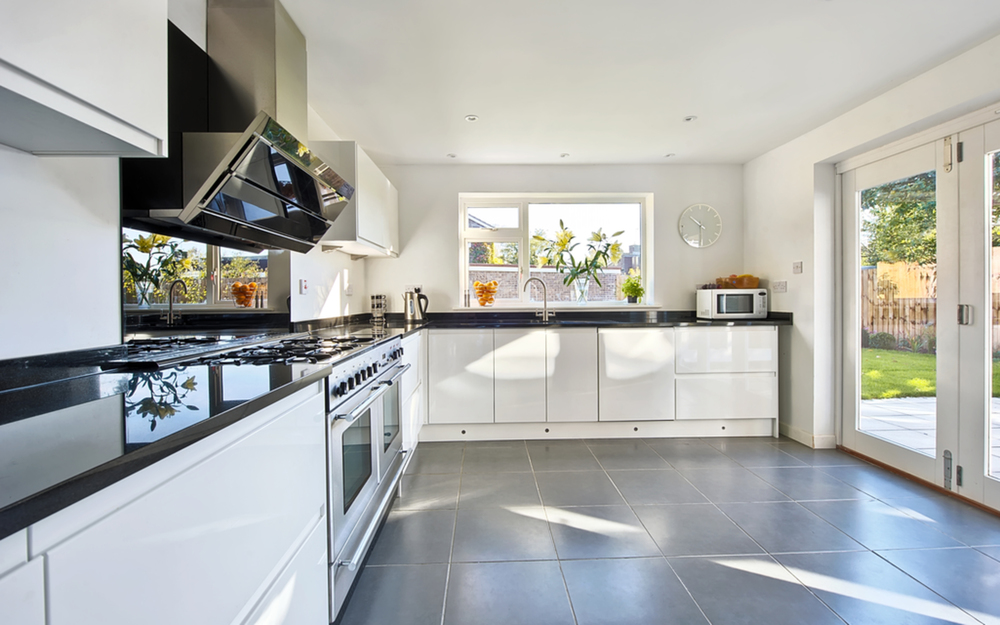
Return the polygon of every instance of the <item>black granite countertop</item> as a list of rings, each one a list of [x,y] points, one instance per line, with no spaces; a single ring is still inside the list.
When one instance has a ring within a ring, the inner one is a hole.
[[[505,311],[499,310],[444,313],[430,313],[426,321],[428,327],[441,329],[527,327],[585,327],[606,328],[691,327],[783,326],[792,324],[792,313],[771,312],[767,318],[734,320],[729,319],[709,320],[696,318],[694,311],[622,311],[584,312],[561,308],[555,310],[553,318],[545,323],[531,311]]]

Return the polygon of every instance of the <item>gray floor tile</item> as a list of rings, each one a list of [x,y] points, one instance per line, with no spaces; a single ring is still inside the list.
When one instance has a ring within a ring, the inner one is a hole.
[[[989,546],[987,547],[977,547],[977,551],[978,550],[982,552],[996,560],[1000,561],[1000,547],[996,546]]]
[[[405,622],[409,625],[440,625],[448,570],[448,564],[435,565],[367,567],[362,571],[353,595],[344,608],[342,621],[343,625],[382,625],[401,622],[401,615],[405,615]]]
[[[602,469],[588,446],[579,441],[555,441],[548,443],[529,443],[527,447],[534,471],[565,471],[588,470],[598,470]]]
[[[668,556],[701,555],[757,554],[764,551],[748,535],[715,506],[710,504],[685,504],[681,505],[635,506],[634,511],[663,554]]]
[[[935,592],[986,623],[1000,623],[1000,562],[970,548],[952,549],[907,550],[879,552],[881,556]]]
[[[665,460],[673,467],[678,469],[689,468],[733,468],[741,466],[717,449],[705,443],[693,444],[681,446],[654,442],[649,445]]]
[[[465,450],[465,459],[463,465],[463,473],[527,472],[531,472],[531,467],[525,445],[521,442],[517,445],[467,446]]]
[[[391,511],[372,549],[369,559],[370,564],[410,564],[445,563],[449,561],[456,515],[454,511]]]
[[[511,510],[500,508],[474,509],[462,509],[458,511],[453,554],[453,562],[471,562],[556,559],[556,554],[543,507],[527,507]]]
[[[885,502],[928,524],[961,542],[971,546],[1000,545],[1000,517],[985,512],[963,502],[939,495],[932,495],[924,498],[890,499]]]
[[[526,441],[522,440],[493,440],[491,441],[469,441],[465,443],[466,448],[492,448],[496,449],[501,448],[524,448]]]
[[[841,620],[772,558],[765,556],[752,557],[694,558],[669,559],[670,564],[713,625],[803,625],[844,625]]]
[[[755,468],[750,470],[755,474],[787,496],[797,501],[841,499],[870,499],[870,496],[839,480],[815,468],[807,467],[805,468]]]
[[[635,625],[639,624],[680,625],[708,624],[707,620],[663,558],[649,559],[599,560],[563,562],[562,567],[579,625]]]
[[[748,468],[759,467],[802,467],[809,466],[802,461],[772,445],[756,444],[737,444],[733,443],[719,448],[724,454],[738,463]]]
[[[646,469],[669,469],[670,465],[645,443],[639,440],[610,444],[590,445],[591,451],[605,470]]]
[[[830,467],[821,469],[827,474],[879,499],[895,499],[914,496],[923,496],[935,494],[932,490],[905,478],[891,473],[885,470],[870,465],[853,467]]]
[[[811,551],[840,551],[863,550],[864,547],[821,518],[794,502],[776,502],[772,503],[754,503],[720,504],[721,510],[728,516],[768,552],[773,553],[806,552]]]
[[[455,509],[457,505],[460,478],[460,474],[413,474],[403,476],[401,483],[401,495],[394,505],[396,510],[434,510]]]
[[[961,546],[958,542],[933,528],[880,501],[869,500],[867,501],[837,501],[803,502],[802,505],[811,510],[862,544],[869,549],[903,549],[949,547]]]
[[[518,562],[471,564],[454,564],[451,568],[444,625],[573,625],[574,621],[559,565],[553,562]],[[399,623],[403,621],[393,620],[384,623]]]
[[[777,560],[847,622],[852,624],[871,623],[890,625],[901,623],[916,625],[933,625],[949,623],[976,624],[976,620],[872,552],[856,552],[797,554],[776,556]]]
[[[765,445],[773,445],[776,440],[772,437],[708,437],[699,439],[716,448],[724,451],[728,448],[735,446],[742,446],[749,447]]]
[[[635,471],[608,471],[610,477],[628,503],[634,505],[657,504],[690,503],[707,503],[708,499],[675,470],[639,470]]]
[[[591,507],[545,508],[559,559],[608,558],[650,556],[660,556],[660,551],[629,506],[597,506]]]
[[[464,446],[455,445],[427,447],[422,442],[415,451],[412,459],[407,467],[406,474],[437,474],[460,473],[462,469]]]
[[[813,449],[794,441],[776,443],[776,446],[784,452],[800,460],[808,465],[816,467],[835,466],[872,466],[862,460],[836,449]]]
[[[534,474],[545,506],[599,505],[622,505],[624,500],[604,471],[581,471],[579,472],[546,472]]]
[[[466,474],[462,476],[461,491],[459,502],[459,507],[463,508],[497,506],[537,506],[541,504],[533,475],[529,473],[497,473],[493,474]]]
[[[786,501],[790,499],[747,469],[740,467],[706,469],[702,468],[680,469],[681,474],[686,478],[711,501],[717,503]]]

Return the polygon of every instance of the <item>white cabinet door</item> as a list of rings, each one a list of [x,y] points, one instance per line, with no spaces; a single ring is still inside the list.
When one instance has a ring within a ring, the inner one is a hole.
[[[466,423],[492,423],[494,419],[494,378],[493,329],[477,329],[473,330],[433,330],[428,333],[428,386],[429,402],[428,423],[435,424]]]
[[[388,248],[387,223],[386,217],[388,197],[387,179],[367,154],[358,147],[357,152],[357,186],[358,236],[381,247]]]
[[[405,399],[414,391],[421,381],[422,368],[421,366],[422,338],[419,332],[402,340],[401,345],[403,352],[402,358],[400,360],[401,365],[410,365],[410,370],[409,368],[400,381],[400,396]]]
[[[45,597],[44,562],[42,558],[37,558],[0,577],[0,621],[5,625],[45,625]],[[83,583],[84,579],[78,580]]]
[[[495,329],[494,334],[494,363],[495,421],[499,423],[542,422],[546,421],[546,333],[544,329]]]
[[[283,413],[121,508],[47,552],[48,625],[112,625],[140,621],[147,625],[231,623],[245,612],[303,534],[322,514],[326,502],[325,401],[311,386]]]
[[[403,426],[403,431],[402,448],[408,451],[413,450],[417,445],[419,438],[419,434],[425,420],[423,395],[422,391],[425,385],[419,385],[409,397],[403,400],[402,414]]]
[[[776,372],[778,358],[777,327],[703,327],[699,328],[677,328],[675,332],[676,350],[676,373],[717,373],[769,371]]]
[[[598,335],[597,328],[547,329],[546,342],[547,420],[551,422],[593,422],[598,420]]]
[[[167,127],[167,0],[91,0],[82,3],[71,0],[49,0],[42,2],[7,3],[0,25],[0,100],[5,117],[0,136],[7,144],[34,153],[69,153],[123,155],[164,155]]]
[[[668,420],[674,419],[674,369],[673,328],[631,328],[609,329],[601,328],[598,333],[599,343],[599,421]]]
[[[400,361],[404,364],[411,364],[410,368],[401,380],[402,415],[403,431],[403,449],[410,450],[416,447],[420,430],[424,422],[425,410],[424,390],[426,386],[423,382],[424,369],[423,330],[402,340],[403,357]]]
[[[291,561],[279,576],[260,602],[245,621],[244,625],[272,625],[281,623],[309,625],[325,625],[329,624],[328,571],[326,517],[322,516]]]
[[[778,387],[776,373],[745,373],[743,374],[698,374],[678,376],[676,380],[676,416],[677,420],[686,419],[778,418]]]

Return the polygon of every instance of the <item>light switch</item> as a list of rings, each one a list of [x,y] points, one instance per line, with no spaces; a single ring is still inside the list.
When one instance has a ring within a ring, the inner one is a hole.
[[[792,274],[803,274],[803,261],[794,261],[792,265]]]
[[[772,289],[771,289],[773,293],[783,293],[787,292],[787,281],[775,281],[772,285]]]
[[[299,279],[299,295],[306,295],[308,291],[307,279]]]

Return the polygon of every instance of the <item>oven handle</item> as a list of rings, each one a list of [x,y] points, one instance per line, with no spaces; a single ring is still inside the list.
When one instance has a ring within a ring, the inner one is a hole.
[[[366,553],[380,526],[380,523],[370,523],[368,528],[352,558],[349,560],[338,560],[335,567],[341,567],[346,566],[350,571],[354,571],[358,568]],[[396,495],[396,487],[401,476],[407,465],[406,461],[401,463],[392,479],[393,487],[388,489],[378,507],[374,518],[380,518],[386,507]],[[407,450],[399,450],[401,455],[407,453]]]
[[[407,363],[407,364],[395,367],[400,371],[389,379],[379,382],[378,385],[390,386],[398,380],[405,372],[411,368],[411,364]]]
[[[350,413],[342,414],[336,414],[332,417],[332,421],[345,420],[349,423],[352,423],[358,419],[362,413],[379,399],[388,391],[388,387],[382,387],[377,385],[371,389],[369,397],[365,400]]]

